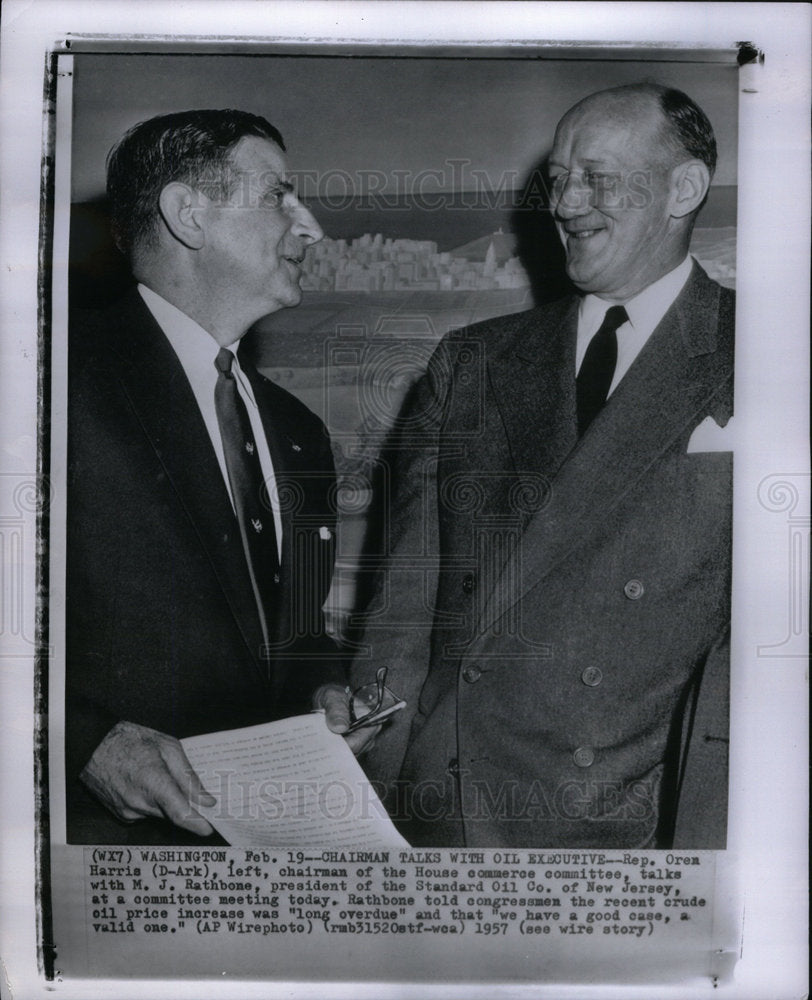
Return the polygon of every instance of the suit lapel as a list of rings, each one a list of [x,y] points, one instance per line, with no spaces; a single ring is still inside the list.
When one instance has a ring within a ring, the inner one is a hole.
[[[273,390],[241,352],[240,363],[243,371],[250,380],[259,408],[272,463],[282,529],[279,596],[275,621],[268,621],[269,639],[272,645],[289,640],[291,629],[295,627],[295,618],[292,605],[295,550],[296,545],[294,520],[298,509],[299,485],[295,478],[296,456],[301,453],[301,447],[294,437],[290,436],[283,408],[276,405]],[[283,654],[274,664],[274,689],[278,694],[282,690],[287,672],[286,660]]]
[[[133,290],[117,315],[119,331],[114,348],[120,359],[119,374],[121,384],[143,428],[206,552],[248,649],[264,676],[267,672],[260,659],[260,650],[264,640],[235,517],[214,451],[192,390],[174,351],[138,293]]]
[[[257,401],[274,470],[280,504],[280,515],[282,526],[282,552],[281,567],[283,575],[289,578],[291,570],[291,540],[295,514],[300,511],[298,483],[296,479],[304,453],[295,428],[289,426],[288,414],[275,396],[273,387],[241,354],[240,362],[244,372],[250,381]]]
[[[574,369],[575,365],[575,330],[578,300],[572,297],[550,307],[521,314],[510,342],[511,348],[489,365],[489,378],[505,429],[515,473],[539,472],[552,479],[576,443],[577,435]]]
[[[553,474],[549,503],[530,520],[520,542],[484,605],[478,635],[488,628],[535,586],[575,547],[584,545],[605,523],[606,515],[637,482],[662,453],[667,450],[699,414],[715,412],[713,398],[723,392],[732,377],[732,352],[717,349],[718,303],[719,289],[695,266],[689,283],[661,322],[592,426]],[[560,417],[553,420],[560,440],[567,439]],[[545,433],[543,423],[534,429],[541,437]],[[519,587],[507,586],[508,580],[519,580]]]
[[[327,491],[335,486],[332,469],[319,469],[319,457],[315,455],[311,431],[304,429],[291,408],[288,395],[259,372],[243,352],[240,356],[241,367],[250,381],[258,404],[273,465],[280,510],[283,540],[280,573],[279,601],[274,622],[269,622],[270,642],[279,644],[279,655],[274,664],[273,680],[276,693],[281,692],[289,669],[293,644],[303,639],[296,630],[314,627],[311,617],[317,606],[319,612],[331,581],[320,579],[324,572],[332,574],[332,559],[321,560],[322,546],[334,544],[334,524],[328,524]],[[333,541],[322,539],[319,529],[323,527],[330,527]]]

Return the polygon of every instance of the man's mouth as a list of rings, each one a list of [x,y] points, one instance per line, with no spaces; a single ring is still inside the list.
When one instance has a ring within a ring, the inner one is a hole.
[[[569,230],[565,228],[565,232],[568,238],[576,240],[585,240],[603,231],[602,228],[591,228],[589,229]]]
[[[290,256],[287,255],[283,258],[296,266],[301,266],[305,258],[303,254],[299,256]]]

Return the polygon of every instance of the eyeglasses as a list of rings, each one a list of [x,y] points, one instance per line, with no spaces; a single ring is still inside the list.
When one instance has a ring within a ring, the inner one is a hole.
[[[362,728],[376,726],[380,724],[396,712],[406,707],[406,702],[400,699],[385,684],[388,668],[384,666],[377,669],[375,682],[366,684],[352,692],[350,700],[350,715],[351,723],[344,735]]]

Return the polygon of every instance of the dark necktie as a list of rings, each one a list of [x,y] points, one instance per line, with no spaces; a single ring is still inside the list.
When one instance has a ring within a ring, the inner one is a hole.
[[[215,388],[215,407],[220,429],[229,481],[241,537],[266,639],[270,638],[268,626],[275,603],[274,589],[279,582],[279,562],[273,515],[246,406],[240,396],[232,368],[235,359],[232,351],[222,348],[215,359],[218,376]]]
[[[617,358],[617,329],[629,319],[624,306],[612,306],[607,311],[601,326],[590,342],[584,357],[576,380],[578,425],[579,436],[583,435],[606,401],[614,375]]]

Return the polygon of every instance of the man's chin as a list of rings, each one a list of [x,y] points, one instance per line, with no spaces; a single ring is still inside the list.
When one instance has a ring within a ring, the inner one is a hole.
[[[300,304],[303,294],[301,289],[298,285],[292,285],[283,292],[277,295],[274,302],[273,311],[294,307]]]
[[[567,261],[565,269],[568,277],[575,287],[586,294],[590,292],[595,279],[595,275],[588,272],[582,267]]]

